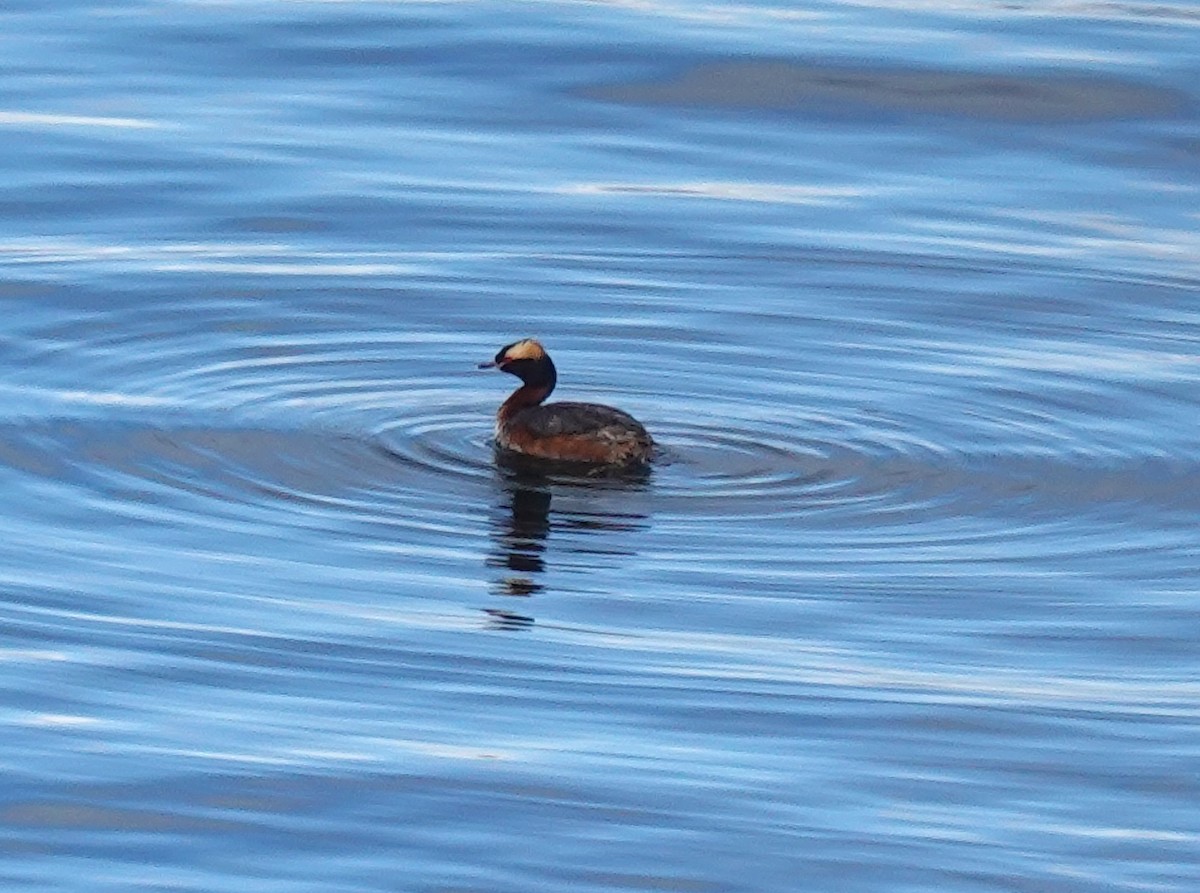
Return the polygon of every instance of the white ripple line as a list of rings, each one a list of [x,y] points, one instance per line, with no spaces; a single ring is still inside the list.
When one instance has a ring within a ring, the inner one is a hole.
[[[99,127],[127,129],[157,129],[161,127],[160,123],[145,119],[121,117],[77,115],[10,111],[0,110],[0,126],[66,126]]]
[[[763,203],[819,206],[840,204],[872,195],[878,195],[881,190],[870,190],[848,185],[818,186],[787,185],[774,183],[742,183],[727,181],[684,181],[659,183],[611,182],[581,183],[567,185],[556,191],[566,194],[591,195],[646,195],[679,198],[690,198]]]

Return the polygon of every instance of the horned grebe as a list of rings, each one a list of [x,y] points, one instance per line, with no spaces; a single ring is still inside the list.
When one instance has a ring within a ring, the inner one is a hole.
[[[557,375],[553,361],[537,340],[525,339],[505,346],[496,355],[493,361],[479,364],[480,369],[496,367],[521,379],[523,383],[498,409],[494,439],[501,449],[545,460],[612,465],[645,464],[651,459],[654,442],[644,427],[630,415],[614,408],[593,403],[563,402],[541,405],[555,387]]]

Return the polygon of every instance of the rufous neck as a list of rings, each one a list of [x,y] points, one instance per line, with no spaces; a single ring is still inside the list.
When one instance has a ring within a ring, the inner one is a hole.
[[[548,397],[554,385],[530,385],[526,384],[514,391],[501,406],[498,412],[498,417],[502,420],[509,418],[515,413],[522,409],[538,405]]]

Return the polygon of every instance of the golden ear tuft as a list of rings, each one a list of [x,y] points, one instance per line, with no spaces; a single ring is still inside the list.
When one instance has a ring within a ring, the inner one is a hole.
[[[507,361],[527,359],[536,360],[543,358],[546,354],[541,344],[536,339],[526,339],[513,344],[506,349],[504,355]]]

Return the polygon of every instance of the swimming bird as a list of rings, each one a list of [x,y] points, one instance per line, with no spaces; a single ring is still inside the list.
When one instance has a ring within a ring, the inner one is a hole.
[[[496,418],[495,441],[501,450],[546,460],[597,465],[641,465],[650,462],[655,443],[642,424],[623,411],[595,403],[569,402],[543,403],[553,390],[558,379],[555,365],[542,345],[535,339],[524,339],[504,346],[492,361],[479,364],[479,368],[497,368],[520,378],[522,383],[499,408]]]

